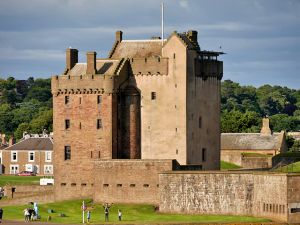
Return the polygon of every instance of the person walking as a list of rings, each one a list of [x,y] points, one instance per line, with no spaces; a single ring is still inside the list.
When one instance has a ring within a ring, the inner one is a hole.
[[[87,223],[90,223],[91,213],[88,209],[87,214]]]
[[[107,203],[104,204],[106,205],[103,205],[105,217],[105,222],[108,222],[109,220],[109,209],[112,205],[111,203],[110,205]]]
[[[121,221],[122,219],[122,213],[120,209],[118,209],[118,220]]]
[[[2,223],[3,211],[2,207],[1,209],[0,207],[0,223]]]

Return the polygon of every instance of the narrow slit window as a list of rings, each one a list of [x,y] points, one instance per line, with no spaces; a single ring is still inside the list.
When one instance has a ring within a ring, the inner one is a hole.
[[[97,119],[97,129],[102,129],[102,120],[101,119]]]
[[[206,148],[202,148],[202,161],[205,162],[206,160]]]
[[[65,146],[65,150],[64,148],[65,152],[64,156],[65,160],[70,160],[71,158],[71,146]]]
[[[100,95],[98,95],[97,98],[97,104],[101,104],[102,100],[102,96]]]
[[[82,98],[80,96],[79,98],[79,104],[83,103],[82,102]]]
[[[70,96],[65,96],[65,104],[68,104],[70,100]]]
[[[151,92],[151,100],[155,100],[156,98],[156,92]]]
[[[70,127],[70,121],[71,120],[67,119],[65,121],[65,128],[67,131]]]
[[[200,115],[199,120],[199,128],[203,127],[202,126],[202,117]]]
[[[90,151],[90,157],[93,158],[93,151]]]

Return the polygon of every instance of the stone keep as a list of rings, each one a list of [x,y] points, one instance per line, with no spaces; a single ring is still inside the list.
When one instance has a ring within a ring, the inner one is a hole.
[[[55,175],[56,179],[55,184],[57,198],[70,198],[75,196],[73,190],[78,190],[76,197],[92,196],[95,177],[101,174],[95,174],[95,161],[119,159],[147,159],[152,160],[175,159],[182,165],[200,165],[204,169],[219,169],[220,165],[220,83],[223,73],[223,63],[216,58],[223,53],[217,52],[201,51],[197,39],[197,31],[190,31],[182,33],[173,32],[167,40],[156,39],[144,40],[123,40],[122,31],[117,31],[116,39],[108,58],[97,58],[95,52],[87,52],[87,63],[78,63],[78,51],[74,49],[66,49],[66,68],[63,74],[52,77],[54,145]]]

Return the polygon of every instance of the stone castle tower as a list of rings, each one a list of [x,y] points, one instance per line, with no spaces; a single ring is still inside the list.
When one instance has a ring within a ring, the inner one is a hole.
[[[80,184],[85,187],[82,196],[88,194],[93,188],[93,161],[98,160],[127,159],[175,159],[182,165],[188,165],[192,164],[201,165],[204,170],[219,169],[220,165],[220,83],[223,73],[223,63],[217,59],[221,52],[201,51],[197,39],[197,31],[191,31],[180,33],[174,32],[166,41],[156,38],[148,40],[123,40],[121,31],[117,31],[116,39],[108,58],[98,59],[95,52],[87,52],[87,63],[78,63],[78,51],[74,49],[66,49],[66,69],[62,75],[52,77],[53,108],[54,150],[56,188],[69,184],[74,186]]]

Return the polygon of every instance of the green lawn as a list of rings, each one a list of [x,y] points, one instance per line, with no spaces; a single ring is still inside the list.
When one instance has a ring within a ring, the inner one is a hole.
[[[293,163],[286,166],[281,167],[276,169],[275,171],[282,172],[300,172],[300,160],[299,162]]]
[[[39,184],[39,181],[41,177],[37,176],[30,176],[26,177],[11,175],[0,175],[0,187],[2,187],[6,185],[26,185]]]
[[[267,222],[271,220],[266,219],[241,216],[228,216],[206,215],[191,215],[169,214],[162,214],[155,211],[153,205],[119,204],[114,204],[110,210],[110,223],[146,223],[169,222]],[[41,217],[41,221],[45,221],[50,214],[51,217],[51,222],[60,223],[81,223],[82,219],[82,212],[80,208],[82,200],[75,200],[71,201],[68,201],[39,205],[39,209]],[[104,211],[102,205],[98,204],[93,204],[91,200],[86,200],[87,205],[89,210],[91,210],[91,220],[92,224],[100,223],[104,223]],[[4,219],[11,220],[23,220],[23,210],[28,206],[22,205],[24,206],[9,206],[3,207],[4,213]],[[118,209],[122,210],[123,216],[123,222],[118,222],[117,215]],[[64,213],[67,217],[60,217],[59,213]],[[51,209],[55,212],[49,214],[47,209]]]
[[[221,161],[221,170],[226,170],[235,169],[242,168],[242,167],[232,163],[224,161]]]

